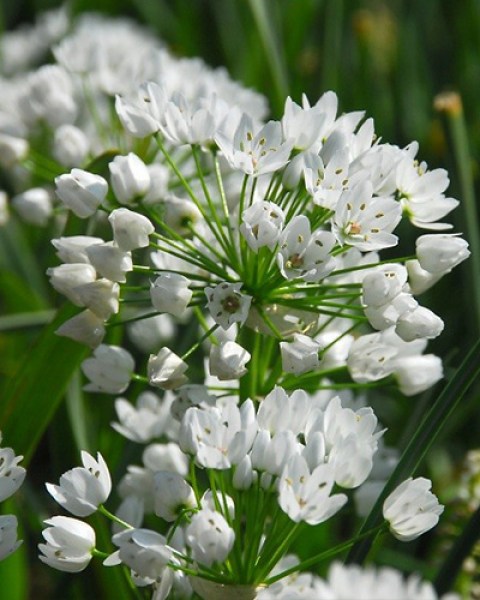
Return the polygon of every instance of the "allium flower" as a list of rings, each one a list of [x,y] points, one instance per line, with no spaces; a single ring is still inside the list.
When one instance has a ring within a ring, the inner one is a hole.
[[[95,348],[101,343],[105,335],[104,319],[87,309],[76,315],[62,324],[55,332],[58,335],[70,338],[78,342],[85,344],[90,347]]]
[[[42,562],[58,570],[73,573],[80,572],[87,567],[92,557],[92,552],[95,547],[95,532],[89,524],[76,519],[62,516],[58,516],[44,521],[49,527],[41,532],[47,544],[39,544],[39,550],[43,553],[38,556]]]
[[[118,346],[107,345],[101,344],[94,352],[93,357],[84,360],[82,364],[82,370],[91,382],[83,388],[89,391],[108,393],[115,394],[124,392],[129,385],[135,366],[134,360],[129,352]]]
[[[243,221],[240,226],[240,230],[251,249],[257,252],[259,248],[266,246],[272,250],[274,247],[281,233],[285,218],[284,212],[279,206],[272,202],[256,202],[245,211],[242,216]]]
[[[127,204],[144,195],[148,192],[150,185],[150,174],[145,164],[138,156],[131,152],[126,156],[117,156],[109,164],[109,168],[111,177],[110,179],[113,190],[118,201],[122,204]]]
[[[89,264],[89,260],[86,252],[86,248],[94,244],[99,244],[103,243],[103,239],[96,237],[79,235],[77,236],[71,236],[52,239],[51,242],[57,251],[57,255],[62,262],[67,263],[84,263]]]
[[[192,297],[193,292],[189,289],[190,281],[184,276],[174,273],[163,273],[151,284],[150,295],[153,307],[160,312],[166,312],[178,317],[183,315]]]
[[[416,241],[416,253],[421,267],[430,273],[442,275],[449,272],[455,267],[470,256],[470,252],[468,249],[468,242],[454,234],[436,234],[420,236]]]
[[[163,389],[174,389],[179,387],[189,380],[184,374],[188,366],[181,358],[169,349],[164,347],[155,355],[150,355],[148,362],[147,369],[149,381],[152,386],[159,387]]]
[[[169,405],[165,400],[161,401],[153,392],[145,391],[137,397],[136,408],[124,398],[117,398],[115,402],[115,409],[119,423],[112,423],[113,428],[126,438],[138,443],[146,443],[153,439],[161,436],[173,418],[169,414]]]
[[[244,173],[255,176],[276,171],[283,167],[288,161],[293,144],[289,141],[282,142],[282,128],[279,122],[270,121],[260,129],[254,126],[252,119],[248,115],[243,114],[234,135],[233,140],[222,132],[216,134],[215,140],[229,163],[233,168],[242,170]]]
[[[153,233],[155,229],[149,219],[142,215],[125,208],[120,208],[111,212],[108,218],[113,230],[114,240],[118,247],[123,251],[128,251],[148,246],[149,242],[149,235]]]
[[[207,566],[210,566],[217,562],[223,562],[229,554],[233,546],[235,539],[235,534],[232,528],[228,524],[223,515],[218,512],[207,509],[202,509],[193,516],[190,523],[186,529],[186,541],[192,552],[192,556],[196,561]]]
[[[97,452],[97,460],[83,450],[81,454],[83,467],[77,467],[64,473],[60,478],[59,485],[48,483],[46,485],[48,491],[57,502],[64,508],[76,516],[83,517],[93,514],[98,509],[99,505],[104,503],[110,494],[112,485],[108,468],[102,456]]]
[[[85,133],[79,128],[70,124],[64,124],[55,130],[53,153],[56,159],[65,167],[75,167],[82,164],[86,157],[90,148],[90,143]]]
[[[113,314],[119,313],[119,304],[120,288],[119,284],[104,278],[101,278],[94,281],[83,284],[75,287],[75,294],[79,301],[99,317],[106,320]]]
[[[100,244],[94,244],[86,248],[86,252],[89,260],[98,272],[104,277],[112,281],[125,283],[126,279],[125,274],[133,269],[131,253],[123,251],[111,242]]]
[[[40,226],[46,226],[53,213],[53,209],[51,197],[48,191],[43,188],[32,188],[22,193],[18,194],[12,198],[12,204],[20,216],[25,222]]]
[[[237,379],[243,376],[247,371],[246,364],[250,361],[251,357],[250,353],[236,343],[231,341],[226,341],[216,345],[212,345],[210,352],[209,363],[209,368],[210,374],[217,377],[221,380]]]
[[[383,516],[389,523],[392,534],[401,541],[408,541],[413,540],[432,528],[438,523],[439,515],[443,513],[444,508],[438,501],[437,497],[430,491],[432,485],[430,480],[423,478],[409,478],[398,486],[386,499],[383,506]]]
[[[170,522],[175,520],[183,509],[187,508],[191,508],[195,506],[195,496],[192,487],[186,482],[182,476],[176,473],[165,471],[157,471],[154,476],[155,504],[155,514],[160,517]]]
[[[56,189],[56,193],[60,200],[80,218],[86,218],[92,216],[104,200],[108,190],[108,184],[104,178],[80,169],[74,168],[70,174],[65,174],[60,176],[55,179]]]
[[[347,501],[347,497],[343,494],[337,494],[330,496],[334,483],[334,469],[329,464],[321,464],[311,472],[306,461],[303,457],[296,455],[288,462],[281,476],[279,487],[279,502],[282,509],[295,522],[304,521],[309,524],[314,525],[324,522],[334,515]]]
[[[320,350],[320,345],[309,337],[301,334],[293,334],[294,342],[281,342],[280,345],[282,360],[282,369],[288,373],[293,373],[297,375],[317,369],[320,363],[318,354]]]
[[[235,323],[243,324],[247,319],[252,299],[252,297],[240,292],[242,285],[241,283],[230,284],[225,282],[218,284],[215,288],[205,287],[205,293],[207,297],[209,311],[214,321],[220,325],[223,329],[227,330]]]
[[[78,306],[85,306],[79,297],[76,287],[95,281],[96,277],[96,272],[94,267],[88,264],[82,263],[77,264],[73,263],[67,263],[46,270],[49,277],[51,285],[59,292],[65,295],[70,301]]]
[[[26,475],[26,470],[19,465],[24,456],[16,456],[12,448],[6,448],[0,448],[0,502],[4,501],[16,492],[22,484]],[[1,433],[0,435],[0,443],[1,441]]]
[[[16,516],[12,515],[2,515],[0,518],[0,561],[1,561],[17,550],[22,543],[22,541],[17,539],[17,534],[18,522]]]
[[[308,218],[302,215],[293,218],[284,229],[278,241],[280,251],[277,255],[277,262],[282,275],[287,279],[293,279],[299,277],[309,282],[318,281],[326,276],[334,269],[336,262],[330,254],[336,242],[335,237],[332,233],[322,230],[318,230],[312,233]]]
[[[113,543],[119,547],[119,556],[122,562],[131,568],[136,573],[140,576],[149,580],[147,583],[151,583],[161,576],[172,556],[172,552],[166,543],[166,539],[161,535],[153,531],[146,529],[130,529],[114,535],[112,539]]]

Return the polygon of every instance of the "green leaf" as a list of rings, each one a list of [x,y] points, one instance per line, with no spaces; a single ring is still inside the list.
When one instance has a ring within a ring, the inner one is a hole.
[[[52,323],[46,327],[32,347],[28,349],[17,372],[8,385],[4,398],[0,404],[0,427],[6,444],[15,448],[16,452],[25,456],[25,464],[29,461],[36,447],[63,397],[66,388],[74,372],[90,350],[86,347],[66,338],[58,336],[53,332],[77,311],[73,306],[67,305],[60,310]]]

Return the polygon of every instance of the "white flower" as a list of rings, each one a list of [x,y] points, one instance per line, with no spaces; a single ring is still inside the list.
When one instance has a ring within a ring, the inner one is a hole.
[[[42,562],[58,570],[73,573],[80,572],[87,567],[92,557],[92,552],[95,547],[95,532],[91,526],[84,522],[70,517],[58,516],[44,521],[49,527],[41,532],[47,544],[39,544],[39,549],[42,553],[39,557]]]
[[[408,272],[408,282],[411,292],[415,295],[420,295],[429,289],[442,278],[442,274],[435,274],[423,269],[417,259],[407,260],[405,264]]]
[[[455,267],[470,256],[470,252],[468,249],[468,242],[457,235],[438,234],[436,235],[426,235],[419,237],[416,241],[416,254],[421,267],[430,273],[441,275],[448,273]]]
[[[234,341],[226,341],[211,346],[209,360],[209,368],[210,374],[217,377],[221,380],[239,379],[247,372],[246,363],[250,362],[251,354]]]
[[[24,159],[28,155],[29,149],[29,145],[28,141],[20,137],[15,136],[2,132],[0,135],[0,164],[6,168],[9,168],[13,166],[18,162]]]
[[[362,284],[363,303],[369,306],[379,307],[392,300],[402,292],[407,281],[407,269],[402,265],[394,263],[380,266],[368,273],[364,278]]]
[[[87,255],[91,263],[102,276],[112,281],[125,283],[126,279],[126,272],[133,271],[133,264],[130,252],[125,252],[113,244],[113,242],[89,245],[86,249]]]
[[[159,130],[160,121],[166,102],[166,97],[164,91],[159,85],[152,82],[148,82],[140,86],[135,96],[126,100],[120,96],[116,95],[115,106],[117,114],[125,129],[134,137],[141,138],[151,135]]]
[[[188,366],[181,358],[169,349],[164,347],[155,355],[150,355],[148,362],[147,369],[150,385],[164,389],[174,389],[184,384],[188,379],[184,374]]]
[[[364,335],[356,339],[351,346],[347,360],[347,366],[351,376],[355,382],[362,383],[376,381],[390,375],[394,369],[392,358],[396,357],[398,352],[396,348],[385,342],[380,333],[373,333],[375,334]]]
[[[395,359],[393,373],[398,383],[400,391],[407,396],[411,396],[423,392],[431,387],[443,377],[443,368],[441,359],[433,354],[417,356],[403,356]]]
[[[293,334],[294,342],[281,342],[280,345],[282,360],[282,370],[288,373],[293,373],[297,375],[317,369],[320,363],[318,355],[320,349],[320,345],[309,337],[301,334]]]
[[[147,583],[152,583],[161,576],[172,556],[172,550],[167,546],[165,537],[151,530],[145,529],[130,529],[114,535],[112,539],[113,543],[119,547],[119,556],[122,562],[128,566],[139,576],[148,579]]]
[[[144,162],[135,154],[131,152],[126,156],[117,156],[109,164],[110,176],[110,181],[117,200],[122,204],[127,204],[144,195],[148,192],[150,185],[150,174]]]
[[[47,274],[50,278],[50,283],[56,290],[64,295],[73,303],[79,306],[84,306],[76,290],[78,286],[95,281],[96,277],[96,271],[94,267],[88,264],[82,263],[67,263],[59,266],[47,269]]]
[[[45,189],[40,187],[36,187],[19,194],[12,198],[12,204],[15,208],[22,219],[27,223],[40,226],[46,226],[53,213],[52,201],[49,192]]]
[[[208,308],[212,317],[216,323],[226,330],[230,328],[235,323],[243,324],[247,319],[252,299],[252,297],[240,292],[243,283],[230,283],[224,282],[217,285],[213,288],[209,287],[205,287],[205,293],[207,297]]]
[[[255,203],[243,212],[242,217],[243,222],[240,226],[240,230],[251,249],[257,252],[259,248],[266,246],[272,250],[274,247],[280,235],[285,218],[283,210],[277,205],[271,202],[262,201]]]
[[[54,157],[65,167],[75,167],[81,164],[85,160],[90,148],[90,143],[85,133],[79,128],[69,124],[65,124],[55,130],[53,153]]]
[[[119,313],[119,304],[120,288],[119,284],[104,278],[100,278],[95,281],[76,286],[74,290],[76,296],[83,306],[85,306],[101,318],[107,320],[113,314]]]
[[[189,288],[191,282],[185,277],[176,273],[162,273],[152,284],[150,290],[150,295],[153,307],[160,312],[166,312],[178,317],[183,315],[192,297],[193,293]]]
[[[200,563],[209,566],[216,562],[221,563],[227,558],[233,546],[235,539],[235,534],[221,513],[207,509],[202,509],[192,517],[190,524],[186,527],[186,541],[192,552],[192,557]]]
[[[131,377],[135,367],[135,363],[130,353],[121,347],[117,346],[101,344],[94,352],[93,357],[84,360],[81,366],[82,370],[91,382],[83,388],[88,391],[116,394],[121,393],[126,390],[130,382]]]
[[[420,338],[434,339],[440,335],[444,328],[444,323],[442,319],[436,315],[430,310],[424,307],[419,306],[411,310],[409,310],[400,315],[397,321],[395,329],[396,334],[407,342]]]
[[[149,235],[153,233],[155,229],[149,219],[140,214],[125,208],[120,208],[111,212],[108,218],[113,230],[114,240],[118,247],[123,251],[128,251],[148,246],[149,244]]]
[[[57,251],[57,255],[62,262],[67,263],[84,263],[89,264],[89,260],[86,252],[86,248],[94,244],[101,244],[104,240],[98,237],[78,235],[80,236],[71,236],[52,239],[51,242]]]
[[[157,471],[154,476],[155,510],[155,514],[168,522],[175,521],[182,511],[186,508],[191,508],[195,506],[195,496],[192,487],[186,482],[182,476],[177,473],[165,471]]]
[[[18,465],[24,457],[22,456],[16,456],[12,448],[0,448],[0,502],[4,501],[16,492],[22,484],[26,475],[26,469]]]
[[[117,398],[115,402],[115,408],[119,422],[112,423],[113,428],[126,438],[138,443],[148,443],[149,441],[162,435],[173,419],[169,414],[169,410],[170,404],[164,400],[160,401],[156,394],[146,391],[137,396],[136,408],[124,398]]]
[[[392,534],[401,541],[409,541],[418,537],[438,524],[439,516],[445,508],[440,505],[436,496],[430,492],[431,486],[431,481],[422,477],[414,479],[409,478],[398,486],[386,499],[383,506],[383,516],[389,523]]]
[[[234,135],[233,140],[223,132],[217,132],[215,140],[231,166],[242,171],[247,174],[255,176],[279,170],[287,163],[293,145],[291,141],[282,142],[282,128],[280,122],[270,121],[259,129],[255,127],[251,118],[247,115],[243,114]]]
[[[102,177],[77,168],[73,168],[70,174],[65,174],[55,178],[56,193],[60,200],[80,218],[86,218],[92,216],[105,199],[108,189],[108,185],[105,179]]]
[[[83,467],[77,467],[66,472],[60,477],[59,486],[47,482],[46,486],[48,491],[61,506],[76,516],[83,517],[93,514],[107,499],[111,491],[111,480],[108,468],[101,454],[97,452],[97,460],[83,450],[81,454]]]
[[[12,515],[0,515],[0,562],[18,549],[17,548],[21,545],[22,541],[17,539],[17,532],[18,522],[16,516]]]
[[[279,503],[283,511],[295,522],[304,521],[309,524],[314,525],[324,522],[334,515],[347,502],[347,497],[343,494],[337,494],[330,496],[334,483],[334,471],[331,465],[325,464],[319,465],[311,472],[305,459],[299,455],[291,457],[282,473],[279,485]]]
[[[298,389],[288,395],[283,388],[276,386],[261,402],[257,414],[257,419],[259,427],[269,431],[272,435],[286,430],[290,430],[296,435],[304,432],[310,400],[305,391]]]
[[[70,338],[76,341],[87,345],[93,348],[97,347],[102,341],[105,334],[105,329],[103,319],[91,311],[87,309],[64,322],[55,332],[58,335]]]
[[[280,251],[277,255],[277,262],[282,275],[287,279],[292,279],[300,277],[306,281],[315,282],[325,277],[334,269],[336,262],[330,253],[335,245],[335,236],[330,232],[322,230],[316,230],[312,234],[309,219],[305,216],[301,215],[293,218],[284,229],[278,241]]]
[[[340,242],[353,246],[364,252],[391,247],[397,244],[399,238],[391,233],[395,228],[401,219],[401,208],[399,204],[390,198],[372,197],[372,185],[368,180],[344,192],[338,202],[332,224],[332,229]]]

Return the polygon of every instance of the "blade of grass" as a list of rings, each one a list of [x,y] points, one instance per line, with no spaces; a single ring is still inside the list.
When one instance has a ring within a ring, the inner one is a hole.
[[[467,391],[480,373],[480,339],[473,347],[456,373],[448,383],[419,426],[405,450],[397,466],[360,530],[359,535],[380,525],[383,520],[382,511],[384,500],[400,482],[406,479],[415,472],[447,421]],[[370,536],[354,545],[347,558],[348,562],[361,564],[367,556],[375,537]]]
[[[86,347],[65,338],[57,336],[54,332],[58,327],[76,312],[75,306],[67,305],[60,310],[52,323],[47,326],[31,348],[27,351],[15,377],[10,382],[0,405],[0,428],[7,443],[25,456],[25,464],[29,461],[44,431],[48,425],[62,399],[72,374],[89,351]]]
[[[280,113],[282,109],[289,90],[288,77],[285,61],[278,38],[278,34],[275,30],[273,22],[273,15],[268,13],[267,6],[264,0],[249,0],[249,5],[265,51],[265,57],[270,66],[273,83],[275,90],[275,111]],[[272,6],[269,10],[272,11]]]

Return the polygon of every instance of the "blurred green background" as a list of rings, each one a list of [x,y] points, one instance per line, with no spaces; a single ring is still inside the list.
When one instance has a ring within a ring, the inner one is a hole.
[[[338,92],[341,111],[363,110],[375,120],[377,134],[384,140],[402,146],[416,139],[420,144],[419,158],[428,162],[430,168],[448,168],[451,179],[450,194],[464,202],[452,216],[456,231],[462,231],[471,244],[474,256],[423,297],[421,301],[445,319],[445,333],[428,348],[445,359],[447,379],[460,363],[468,347],[480,336],[480,238],[474,193],[478,186],[478,159],[480,147],[480,0],[363,0],[72,0],[69,5],[73,15],[98,10],[112,16],[127,16],[150,28],[179,56],[199,56],[212,66],[226,66],[232,77],[268,96],[274,118],[280,118],[287,94],[299,102],[304,92],[313,104],[326,89]],[[101,433],[113,417],[111,398],[101,402],[76,397],[56,413],[32,465],[32,478],[21,502],[45,518],[45,499],[40,499],[34,485],[53,480],[79,460],[76,445],[64,443],[72,428],[77,444],[85,434],[94,450],[100,449],[111,456],[120,456],[121,445],[109,432]],[[5,314],[50,308],[53,296],[35,259],[41,257],[40,263],[53,254],[35,228],[13,226],[0,240],[0,301]],[[129,597],[112,574],[110,580],[103,569],[92,570],[92,578],[79,580],[47,572],[34,557],[39,524],[33,517],[25,535],[31,547],[9,559],[8,568],[0,566],[0,581],[11,581],[0,593],[5,600],[25,598],[27,584],[19,582],[28,562],[34,570],[31,598],[85,598],[88,590],[94,590],[91,597],[112,598]],[[478,389],[473,389],[444,431],[442,441],[428,461],[431,474],[448,487],[466,451],[479,446],[480,416],[478,409]],[[22,328],[22,332],[0,329],[1,375],[14,378],[26,352],[39,336],[39,328]],[[39,12],[63,5],[57,0],[0,0],[2,29],[11,30],[34,21]],[[385,415],[392,439],[399,440],[401,427],[420,402],[420,412],[433,401],[442,384],[423,398],[398,401],[386,395],[376,407],[382,419]],[[413,554],[423,559],[433,552],[428,537],[411,550],[409,559],[397,553],[395,545],[382,559],[403,568],[427,569],[428,565],[412,561]],[[434,97],[448,90],[459,93],[464,110],[435,110]],[[410,250],[414,241],[411,231],[401,238]],[[305,556],[319,538],[303,542]],[[78,380],[71,389],[70,396],[81,393]],[[75,431],[75,425],[84,419],[83,432]],[[83,417],[71,412],[83,405]],[[13,278],[11,262],[18,259]],[[124,468],[126,457],[116,470]],[[48,466],[53,456],[56,464]]]

